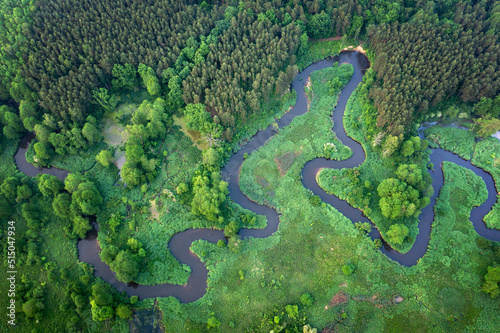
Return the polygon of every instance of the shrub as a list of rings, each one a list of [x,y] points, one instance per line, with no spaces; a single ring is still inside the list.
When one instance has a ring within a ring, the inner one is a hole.
[[[216,317],[212,316],[207,320],[207,326],[209,329],[212,328],[220,328],[218,327],[222,324],[221,323]]]
[[[342,265],[342,270],[343,274],[347,276],[352,274],[354,270],[354,269],[353,265],[346,264],[348,265]]]
[[[319,206],[321,202],[321,198],[318,196],[316,195],[310,198],[310,203],[314,206]]]
[[[301,295],[300,300],[302,304],[302,305],[307,306],[312,305],[314,299],[313,298],[309,293],[305,293]]]

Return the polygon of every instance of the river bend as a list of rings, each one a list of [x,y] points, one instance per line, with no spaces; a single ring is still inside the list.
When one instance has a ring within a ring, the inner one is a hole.
[[[354,68],[353,76],[339,96],[337,105],[333,113],[333,130],[340,141],[352,150],[352,156],[348,160],[339,161],[317,158],[306,163],[302,172],[302,182],[305,188],[309,189],[323,201],[331,205],[354,222],[370,222],[360,211],[334,196],[328,194],[317,185],[316,177],[320,170],[326,168],[355,168],[365,161],[365,154],[362,146],[347,135],[343,126],[343,119],[346,103],[353,92],[362,80],[364,72],[370,65],[368,60],[363,54],[353,51],[343,51],[339,56],[314,63],[298,74],[292,83],[292,87],[297,93],[296,105],[278,121],[279,129],[289,125],[293,118],[307,112],[307,97],[303,88],[311,72],[332,66],[335,62],[352,64]],[[117,280],[115,275],[99,256],[100,249],[97,240],[97,230],[94,229],[78,243],[79,260],[94,265],[95,274],[112,285],[119,291],[125,291],[129,296],[137,295],[140,299],[174,296],[184,303],[192,302],[202,297],[206,292],[208,271],[199,258],[189,248],[192,242],[200,239],[215,243],[221,239],[225,239],[223,231],[210,229],[191,229],[175,234],[171,239],[168,245],[170,251],[179,261],[191,267],[191,274],[186,285],[163,284],[151,286],[132,283],[126,284]],[[443,174],[440,166],[443,161],[450,161],[471,170],[483,179],[488,189],[488,197],[486,202],[472,210],[470,219],[479,235],[491,240],[500,241],[500,231],[488,229],[482,220],[496,202],[496,191],[493,179],[490,174],[453,154],[441,149],[433,149],[430,158],[436,169],[431,175],[434,192],[429,205],[423,209],[419,217],[419,233],[411,250],[404,254],[395,251],[385,244],[381,249],[385,255],[403,265],[408,266],[414,265],[426,253],[434,214],[433,209],[436,199],[443,184]],[[222,170],[223,178],[227,180],[231,199],[242,207],[250,210],[257,214],[266,216],[268,223],[264,229],[240,229],[239,235],[243,238],[253,237],[258,238],[265,238],[277,231],[279,223],[279,214],[272,208],[255,203],[243,194],[239,186],[239,174],[245,153],[249,154],[264,145],[275,133],[271,125],[256,134],[233,155]],[[27,137],[21,144],[15,158],[19,170],[31,176],[35,176],[39,173],[51,174],[63,180],[69,172],[55,168],[39,169],[26,162],[25,154],[31,138]],[[373,228],[369,236],[373,239],[381,238],[377,228]]]

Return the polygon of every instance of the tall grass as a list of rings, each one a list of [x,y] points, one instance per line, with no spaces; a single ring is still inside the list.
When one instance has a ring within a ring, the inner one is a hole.
[[[452,152],[467,160],[470,160],[475,146],[475,134],[471,131],[458,128],[450,127],[432,126],[434,127],[429,128],[424,131],[425,137],[431,142],[431,146],[436,147],[438,146],[444,149]]]
[[[344,65],[340,67],[335,66],[314,72],[311,76],[314,97],[310,104],[310,110],[303,115],[295,118],[289,126],[283,129],[264,146],[252,154],[243,164],[240,176],[240,186],[243,192],[257,202],[270,204],[281,210],[295,201],[290,197],[296,195],[288,190],[292,183],[300,183],[300,173],[305,162],[314,158],[326,156],[325,144],[331,144],[336,148],[331,151],[330,159],[346,159],[351,155],[351,151],[340,142],[332,132],[332,122],[330,117],[336,103],[336,94],[330,94],[327,82],[335,77],[341,78],[343,85],[349,81],[353,70],[351,65]],[[287,169],[279,171],[286,159]],[[293,162],[291,158],[285,159],[284,156],[293,157]]]

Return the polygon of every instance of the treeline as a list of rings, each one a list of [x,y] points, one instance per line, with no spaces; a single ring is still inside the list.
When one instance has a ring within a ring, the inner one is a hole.
[[[243,4],[238,7],[201,5],[175,1],[151,1],[147,2],[125,1],[39,1],[29,23],[20,31],[8,32],[25,41],[19,42],[25,49],[14,57],[17,62],[2,60],[4,67],[10,66],[10,73],[15,73],[14,78],[7,76],[2,85],[16,101],[30,103],[30,112],[19,116],[28,130],[33,130],[36,124],[44,124],[52,133],[63,134],[69,143],[67,148],[85,149],[78,135],[71,131],[81,132],[90,113],[98,119],[107,108],[102,102],[102,87],[115,92],[122,88],[135,89],[142,83],[152,95],[164,96],[170,110],[175,110],[190,101],[206,103],[209,110],[226,127],[232,126],[236,118],[245,119],[246,114],[257,109],[262,98],[287,89],[296,68],[285,70],[297,48],[302,30],[287,15],[285,22],[283,14],[275,4],[262,15]],[[127,83],[122,80],[129,72],[117,70],[116,65],[123,69],[136,68],[141,79],[136,81],[137,71]],[[2,59],[8,57],[5,47],[2,51]],[[67,153],[60,149],[54,145],[56,152]],[[293,17],[301,15],[298,10]]]
[[[422,11],[418,13],[407,23],[384,24],[369,31],[370,42],[378,55],[373,67],[377,73],[377,82],[370,94],[379,112],[376,126],[393,135],[407,133],[407,129],[417,120],[422,119],[429,107],[456,93],[464,102],[475,102],[482,98],[494,98],[500,91],[500,59],[499,26],[497,18],[500,12],[500,3],[493,1],[482,0],[475,4],[461,3],[457,4],[454,20],[445,19],[439,20],[438,15],[427,15]]]
[[[158,77],[164,69],[174,64],[189,37],[197,37],[208,33],[218,15],[216,8],[212,11],[203,10],[196,6],[190,6],[180,1],[104,1],[41,1],[31,26],[29,36],[31,43],[27,61],[22,71],[30,89],[37,92],[41,107],[48,111],[58,119],[67,122],[81,122],[85,117],[91,102],[91,91],[100,86],[111,87],[111,76],[114,64],[123,64],[128,63],[137,68],[140,62],[153,68]]]
[[[219,38],[218,43],[210,46],[210,50],[205,61],[201,62],[194,66],[190,74],[183,83],[183,98],[186,103],[197,103],[204,102],[208,111],[214,116],[214,121],[221,124],[227,129],[226,138],[230,139],[232,134],[230,130],[237,120],[242,121],[246,120],[247,115],[258,111],[262,100],[268,100],[271,96],[280,95],[286,92],[297,70],[294,61],[290,62],[300,43],[302,31],[298,25],[291,24],[291,20],[284,26],[285,22],[280,21],[272,9],[265,14],[257,17],[249,9],[242,11],[228,6],[225,12],[227,29]]]
[[[410,28],[414,39],[423,31],[445,36],[461,25],[471,31],[464,40],[468,46],[474,45],[476,53],[489,46],[491,33],[495,28],[494,10],[491,2],[483,1],[475,7],[454,1],[420,2],[346,1],[258,1],[202,2],[165,0],[159,1],[106,0],[92,1],[37,1],[20,0],[2,4],[0,30],[5,33],[0,50],[1,98],[12,98],[27,106],[19,117],[25,128],[31,130],[43,123],[54,135],[50,143],[58,154],[77,151],[95,143],[81,136],[90,114],[99,121],[102,112],[111,110],[118,100],[103,100],[103,88],[116,93],[121,89],[135,89],[142,84],[153,96],[165,98],[168,111],[174,111],[189,103],[203,103],[217,124],[223,125],[223,137],[231,140],[234,123],[243,122],[269,98],[286,92],[296,70],[295,58],[307,52],[307,39],[340,35],[357,36],[364,33],[368,26],[408,21],[418,10],[439,14],[445,28],[422,26],[418,33]],[[440,88],[424,90],[429,94],[436,91],[437,100],[449,91],[447,82]],[[427,106],[416,101],[403,100],[404,120],[414,104]],[[468,13],[451,21],[454,5]],[[398,80],[386,83],[387,91],[398,90]],[[399,102],[398,97],[386,93],[387,100]],[[468,88],[468,97],[477,95],[473,88]],[[396,44],[401,38],[397,32],[392,38]],[[483,19],[489,22],[484,25],[472,23]],[[398,132],[405,123],[401,122],[393,132]],[[490,60],[493,49],[483,62]],[[485,72],[481,62],[478,72]],[[375,39],[384,40],[383,33]],[[69,143],[62,147],[63,138]],[[475,37],[480,30],[484,36]],[[489,83],[481,82],[481,88]],[[484,5],[484,14],[479,8]]]

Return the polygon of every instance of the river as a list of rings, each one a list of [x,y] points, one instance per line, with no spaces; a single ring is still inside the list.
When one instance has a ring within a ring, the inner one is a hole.
[[[292,83],[292,87],[297,93],[296,105],[278,121],[279,129],[289,125],[293,118],[307,112],[307,97],[304,91],[304,86],[310,74],[314,71],[332,66],[335,62],[352,64],[354,68],[353,76],[339,96],[338,103],[333,113],[334,131],[343,144],[349,147],[353,153],[349,159],[342,161],[327,160],[322,158],[317,158],[306,163],[302,172],[302,184],[325,202],[333,206],[352,221],[369,221],[360,210],[353,208],[346,202],[326,193],[316,182],[316,176],[322,168],[353,168],[364,162],[365,154],[361,145],[346,135],[343,125],[343,117],[346,104],[350,96],[362,80],[364,72],[370,65],[368,59],[361,53],[354,51],[343,51],[339,56],[314,63],[298,74]],[[119,291],[125,291],[129,296],[137,295],[140,299],[173,296],[185,303],[194,301],[202,297],[206,292],[208,270],[198,257],[188,249],[192,242],[200,239],[215,243],[221,239],[225,239],[222,231],[210,229],[191,229],[175,234],[168,244],[169,250],[180,262],[189,265],[192,271],[186,285],[163,284],[154,286],[138,285],[134,283],[126,284],[116,280],[115,275],[106,264],[102,262],[99,256],[100,249],[97,240],[97,230],[95,227],[87,236],[78,242],[79,260],[94,265],[95,274],[112,285]],[[443,161],[449,161],[470,169],[485,180],[488,191],[488,199],[480,206],[472,210],[470,218],[478,234],[491,240],[500,241],[500,231],[487,229],[482,220],[496,202],[496,189],[491,175],[454,154],[440,149],[432,149],[431,161],[436,167],[435,172],[431,172],[434,194],[429,205],[423,209],[419,219],[419,233],[411,250],[404,254],[394,251],[386,244],[381,248],[382,252],[390,258],[405,266],[415,265],[426,252],[434,214],[433,209],[435,201],[443,184],[443,174],[440,166]],[[267,226],[263,229],[240,229],[239,235],[243,238],[253,237],[258,238],[266,238],[278,230],[279,214],[272,208],[257,204],[244,195],[239,186],[239,174],[245,153],[249,154],[264,145],[276,133],[271,125],[265,129],[257,133],[233,155],[222,170],[223,178],[227,180],[231,199],[241,206],[267,218]],[[39,169],[26,162],[25,155],[30,137],[24,139],[15,157],[17,165],[21,171],[31,176],[41,173],[52,174],[63,180],[69,172],[53,168],[47,169]],[[373,228],[369,236],[373,239],[381,238],[377,228]]]

